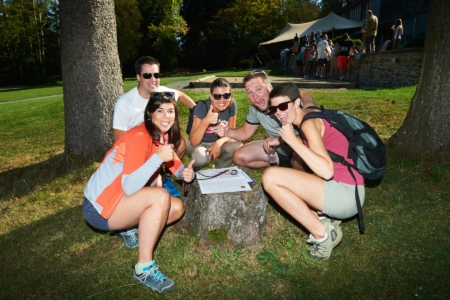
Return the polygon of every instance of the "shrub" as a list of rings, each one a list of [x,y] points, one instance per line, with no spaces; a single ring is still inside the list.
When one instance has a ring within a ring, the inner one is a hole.
[[[247,60],[241,60],[238,64],[238,68],[243,69],[248,69],[252,68],[253,63],[251,62],[253,61]]]
[[[424,36],[421,36],[417,37],[405,42],[404,44],[404,48],[419,47],[424,47],[425,42],[425,38]]]

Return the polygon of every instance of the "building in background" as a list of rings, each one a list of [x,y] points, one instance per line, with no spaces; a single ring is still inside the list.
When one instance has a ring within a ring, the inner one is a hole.
[[[385,41],[393,39],[393,32],[391,28],[394,23],[395,19],[402,19],[404,31],[402,38],[402,46],[408,40],[424,38],[426,33],[430,3],[431,0],[347,0],[341,10],[337,14],[342,17],[356,21],[363,21],[366,15],[366,11],[370,9],[379,20],[378,31],[376,39],[377,51]],[[361,38],[360,32],[349,32],[352,38]]]

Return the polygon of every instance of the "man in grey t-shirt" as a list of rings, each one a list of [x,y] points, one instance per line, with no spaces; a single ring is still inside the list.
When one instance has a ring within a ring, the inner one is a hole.
[[[247,75],[243,80],[248,98],[252,104],[250,108],[245,122],[241,127],[233,129],[219,126],[218,136],[225,136],[239,141],[243,141],[249,139],[257,129],[259,125],[262,125],[269,137],[264,140],[254,141],[244,145],[234,151],[233,156],[233,163],[238,166],[256,169],[263,169],[270,166],[268,154],[271,150],[275,149],[277,158],[277,165],[289,167],[293,167],[292,162],[292,150],[289,146],[285,144],[279,136],[280,124],[276,117],[271,114],[266,114],[269,104],[269,94],[272,89],[272,86],[266,73],[261,70],[254,70]],[[315,104],[309,93],[301,90],[300,94],[305,107],[311,106]],[[303,166],[295,162],[294,168],[302,168]]]

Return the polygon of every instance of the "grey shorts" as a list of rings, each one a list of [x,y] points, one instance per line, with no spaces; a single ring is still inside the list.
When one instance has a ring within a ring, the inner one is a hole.
[[[93,227],[97,229],[106,231],[110,231],[110,229],[108,225],[108,220],[102,217],[97,211],[89,200],[85,197],[84,196],[83,207],[82,209],[85,220]]]
[[[331,217],[338,219],[344,219],[352,217],[356,215],[357,211],[355,195],[355,185],[352,185],[334,181],[335,180],[325,181],[324,179],[324,188],[325,186],[324,198],[323,213]],[[363,185],[358,185],[358,189],[359,197],[361,202],[361,206],[365,205],[364,204],[365,194],[365,189]]]

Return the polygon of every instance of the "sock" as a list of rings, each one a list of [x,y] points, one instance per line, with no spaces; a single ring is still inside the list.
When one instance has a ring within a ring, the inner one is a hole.
[[[315,242],[319,244],[327,240],[328,236],[328,235],[326,232],[325,235],[322,239],[318,240],[317,240],[311,235],[310,234],[310,238],[312,238]]]
[[[135,266],[135,270],[136,274],[140,274],[143,273],[143,269],[149,267],[153,264],[154,260],[152,261],[143,263],[139,263],[139,261]]]

